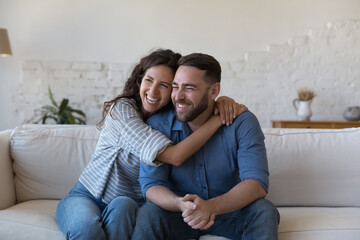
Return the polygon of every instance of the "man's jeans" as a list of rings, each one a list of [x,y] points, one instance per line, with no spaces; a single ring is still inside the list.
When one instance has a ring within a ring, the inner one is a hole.
[[[126,197],[118,197],[114,199],[107,205],[100,200],[94,198],[83,185],[79,181],[76,185],[65,198],[61,200],[57,208],[56,219],[61,230],[66,235],[66,239],[84,239],[88,240],[117,239],[130,239],[134,228],[136,216],[136,212],[138,208],[138,204],[133,199]]]
[[[197,239],[202,235],[209,234],[221,236],[232,239],[253,240],[273,240],[277,239],[277,233],[280,215],[272,203],[264,199],[260,199],[240,210],[226,214],[216,216],[215,224],[207,230],[194,230],[184,222],[180,212],[172,212],[166,211],[147,201],[141,208],[138,209],[136,223],[132,239],[139,240],[152,239],[150,240],[161,239],[178,240],[191,239]]]

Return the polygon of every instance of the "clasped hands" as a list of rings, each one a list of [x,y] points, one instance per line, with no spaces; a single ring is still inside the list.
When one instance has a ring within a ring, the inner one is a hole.
[[[204,200],[198,196],[194,194],[186,194],[181,200],[183,204],[182,211],[182,216],[184,221],[190,226],[194,229],[205,230],[211,227],[214,223],[216,215],[214,211],[215,207],[210,200]]]

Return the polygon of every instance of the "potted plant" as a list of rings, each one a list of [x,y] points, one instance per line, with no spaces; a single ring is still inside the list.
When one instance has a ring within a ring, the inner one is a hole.
[[[86,117],[85,113],[80,110],[76,109],[73,108],[69,106],[69,99],[66,98],[62,99],[61,103],[59,105],[54,99],[53,94],[50,88],[51,87],[48,87],[49,97],[52,104],[53,105],[46,105],[35,111],[36,116],[40,115],[39,119],[34,122],[36,123],[40,123],[45,124],[48,119],[50,119],[54,120],[56,124],[86,124]]]
[[[297,91],[299,101],[311,101],[315,96],[315,92],[305,87],[306,88],[299,88]]]

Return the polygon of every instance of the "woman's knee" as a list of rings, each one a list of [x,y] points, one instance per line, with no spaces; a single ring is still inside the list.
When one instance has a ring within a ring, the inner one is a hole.
[[[72,239],[79,239],[90,240],[105,239],[105,234],[103,230],[102,225],[101,218],[98,216],[90,218],[91,217],[85,217],[81,218],[80,216],[59,216],[57,215],[57,219],[59,226],[61,230],[65,235],[67,239],[71,240]],[[73,219],[68,218],[70,217]]]
[[[107,207],[110,210],[114,210],[124,212],[132,212],[137,210],[138,206],[138,204],[131,198],[123,196],[119,196],[121,197],[117,197],[110,202]]]
[[[138,210],[138,206],[136,202],[132,199],[128,197],[118,197],[114,199],[106,206],[106,207],[102,213],[102,215],[104,223],[108,224],[113,223],[117,223],[125,221],[135,222],[137,210]]]
[[[65,235],[67,239],[105,239],[105,235],[102,229],[101,216],[100,217],[101,211],[96,205],[90,204],[88,200],[81,197],[67,196],[59,202],[56,213],[56,219],[60,229]]]

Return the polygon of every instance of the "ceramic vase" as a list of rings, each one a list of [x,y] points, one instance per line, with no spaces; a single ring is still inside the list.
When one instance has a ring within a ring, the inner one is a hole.
[[[344,111],[343,116],[347,121],[359,121],[360,119],[360,107],[358,106],[354,106],[350,107],[346,107],[348,108]]]
[[[298,120],[303,121],[309,121],[311,116],[312,116],[311,105],[312,100],[306,101],[301,101],[298,99],[294,99],[293,101],[293,105],[296,110],[297,114]]]

